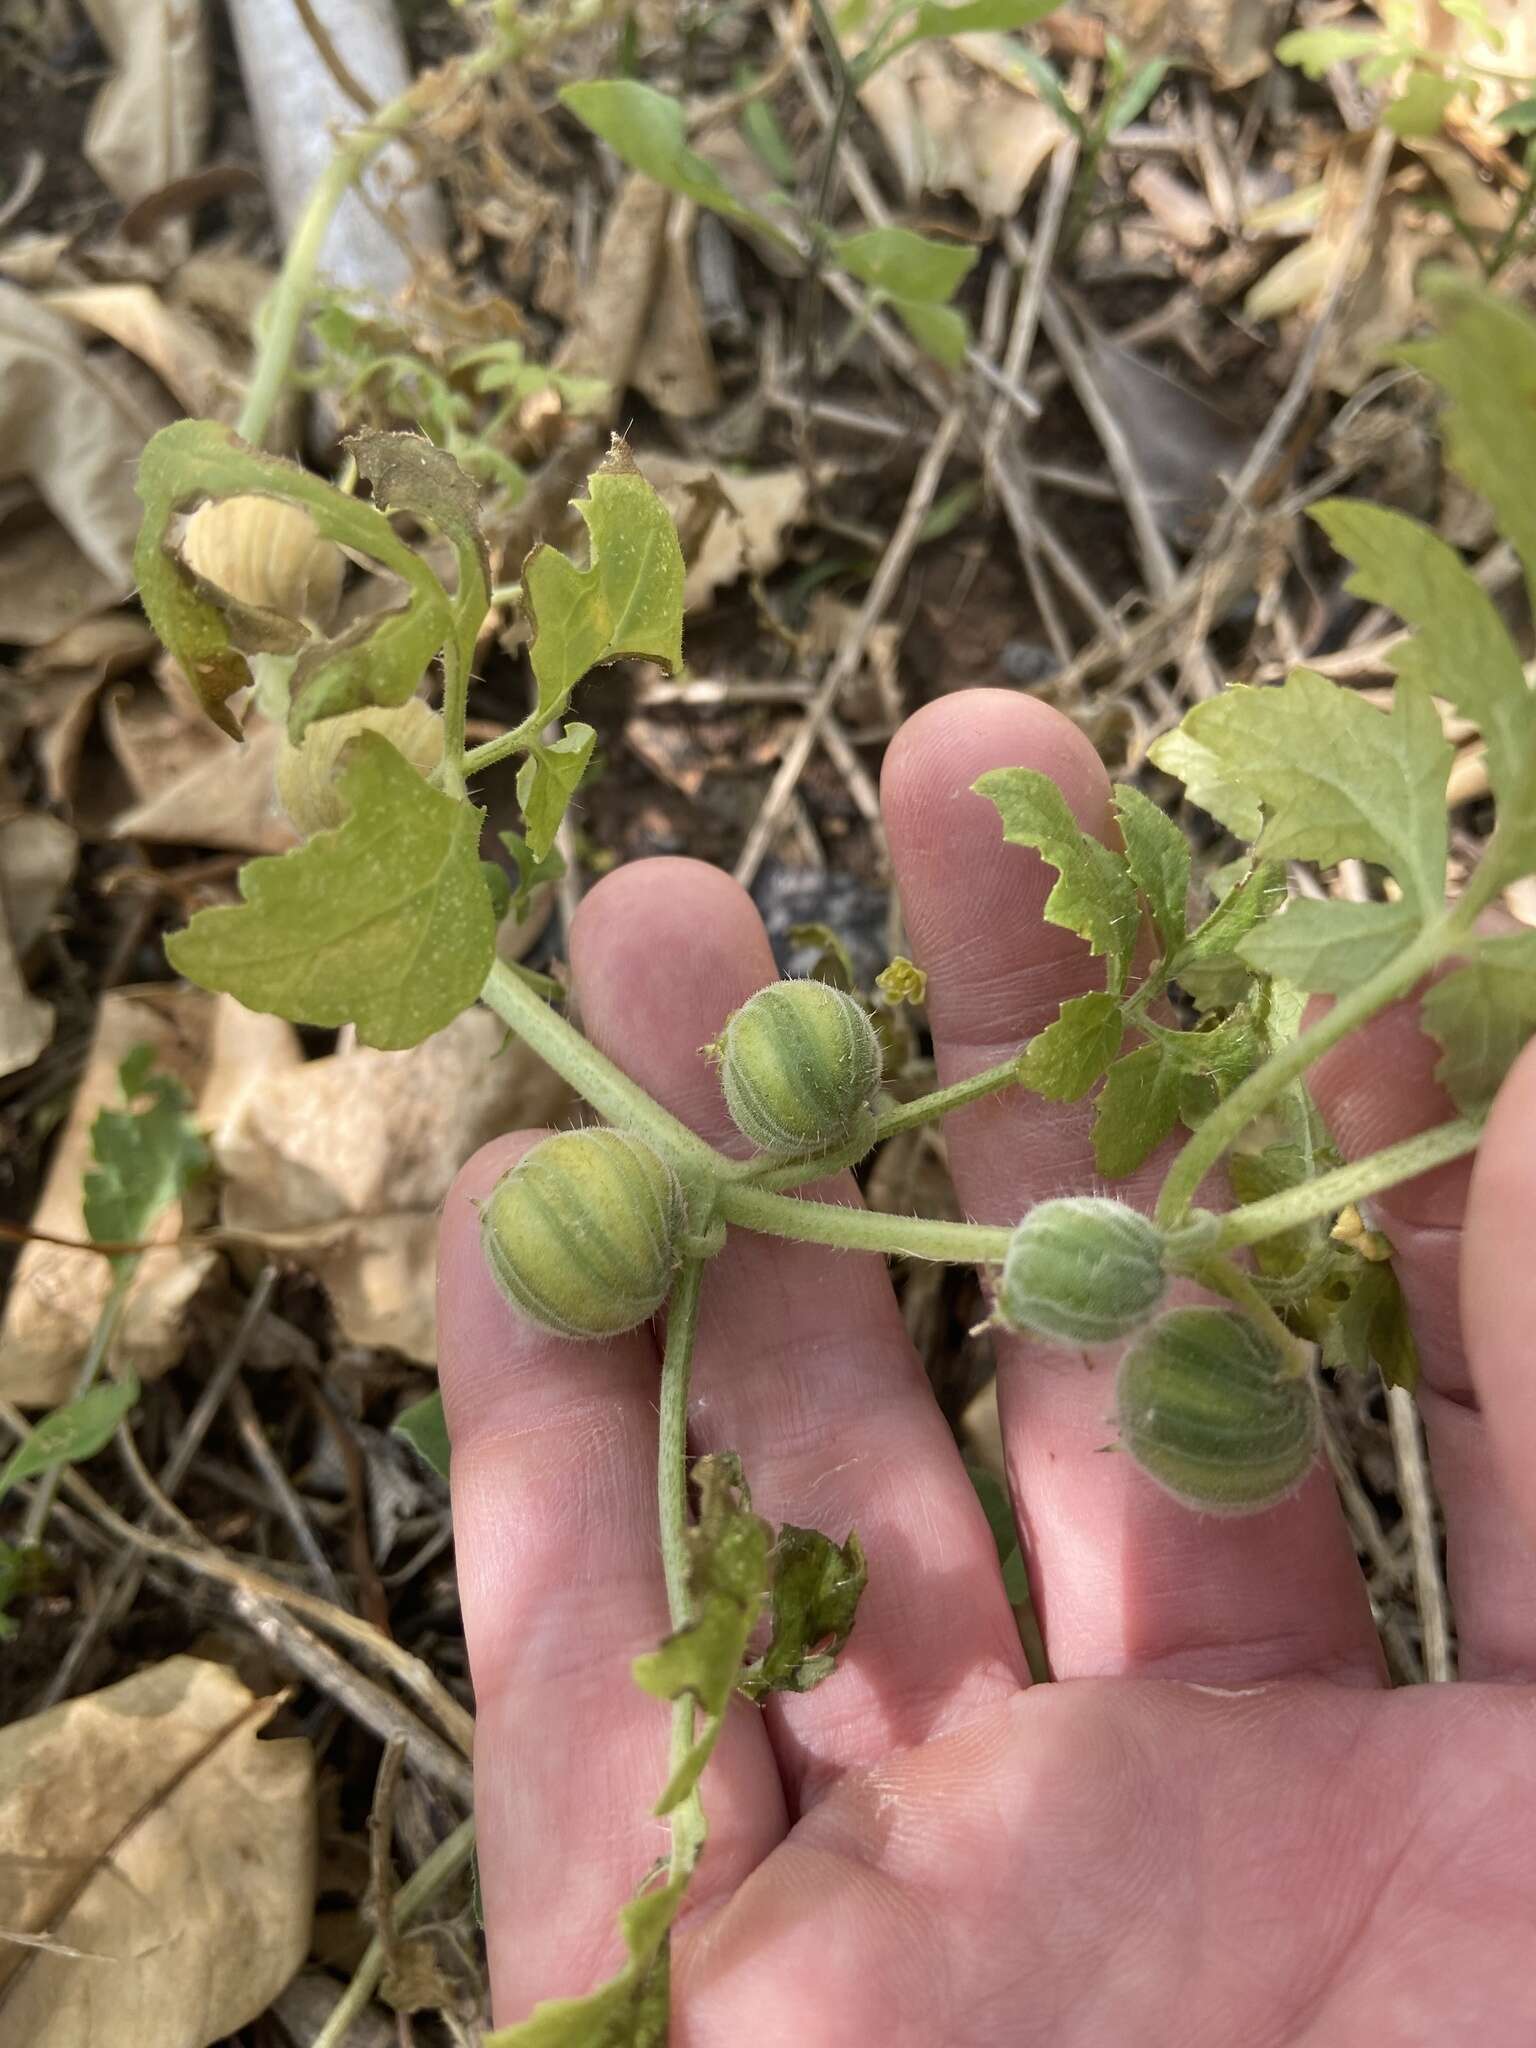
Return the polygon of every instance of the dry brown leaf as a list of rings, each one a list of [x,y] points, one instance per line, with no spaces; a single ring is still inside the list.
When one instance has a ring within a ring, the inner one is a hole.
[[[804,471],[795,467],[737,474],[723,471],[717,465],[660,451],[637,452],[641,470],[681,524],[688,516],[690,496],[701,485],[719,490],[725,502],[709,525],[687,571],[684,599],[686,611],[705,610],[717,590],[746,573],[768,575],[782,560],[786,534],[804,512],[808,493]]]
[[[213,339],[189,314],[172,308],[148,284],[122,283],[94,285],[48,293],[41,302],[50,310],[121,345],[150,368],[190,416],[232,419],[238,408],[242,388]]]
[[[61,821],[34,811],[0,818],[0,1076],[25,1070],[52,1040],[54,1025],[53,1007],[28,993],[22,966],[27,953],[46,927],[59,897],[72,875],[77,853],[76,835]]]
[[[205,0],[86,0],[86,7],[116,69],[93,106],[81,147],[84,157],[116,198],[128,206],[192,171],[201,161],[211,121],[213,90]],[[180,251],[187,238],[186,223],[179,222],[164,230],[166,250]]]
[[[1467,254],[1441,218],[1423,209],[1416,196],[1425,174],[1415,168],[1389,181],[1381,194],[1374,226],[1353,245],[1350,291],[1337,320],[1325,374],[1333,390],[1352,393],[1380,364],[1382,352],[1410,331],[1422,314],[1416,288],[1417,273],[1429,258],[1462,262]],[[1250,320],[1283,320],[1291,314],[1309,315],[1327,293],[1358,213],[1369,136],[1349,137],[1332,148],[1319,182],[1249,216],[1249,231],[1299,234],[1305,237],[1264,273],[1249,290],[1243,307]]]
[[[27,811],[0,818],[0,894],[14,943],[20,953],[25,954],[45,930],[59,898],[73,874],[78,848],[77,837],[67,824],[44,813]]]
[[[1291,0],[1099,0],[1096,9],[1140,57],[1168,56],[1176,50],[1198,54],[1220,90],[1231,90],[1261,75],[1270,65],[1275,42],[1286,26],[1291,12]]]
[[[939,41],[916,45],[884,65],[860,89],[860,101],[884,140],[910,203],[925,193],[959,191],[985,221],[1013,218],[1035,178],[1064,134],[1060,120],[1043,102],[967,62],[962,52]]]
[[[268,1081],[212,1132],[213,1151],[224,1178],[223,1221],[313,1270],[329,1292],[343,1335],[351,1342],[391,1347],[427,1362],[437,1355],[433,1300],[438,1212],[454,1174],[474,1149],[511,1127],[546,1124],[563,1111],[571,1098],[565,1086],[486,1012],[474,1008],[422,1045],[401,1054],[362,1049],[312,1061]]]
[[[0,283],[0,486],[25,484],[26,490],[0,513],[0,638],[32,646],[54,638],[64,627],[127,596],[132,587],[132,551],[141,512],[132,483],[142,446],[165,419],[140,403],[117,378],[87,357],[76,328],[14,286]]]
[[[180,1655],[0,1731],[0,1928],[58,1944],[57,1948],[0,1942],[0,2039],[24,2048],[205,2048],[254,2020],[293,1977],[307,1953],[314,1895],[315,1835],[312,1751],[304,1739],[257,1740],[281,1700],[257,1698],[226,1666]]]
[[[158,641],[141,616],[120,612],[84,619],[28,654],[20,669],[30,686],[27,708],[28,723],[38,735],[35,743],[49,801],[59,805],[73,802],[79,758],[101,688],[108,681],[143,666],[158,650]]]
[[[99,1107],[119,1101],[118,1069],[125,1055],[140,1043],[154,1046],[157,1064],[180,1080],[197,1103],[200,1120],[213,1122],[231,1102],[302,1057],[291,1026],[244,1011],[233,999],[159,985],[107,991],[101,1002],[91,1051],[32,1221],[34,1228],[77,1239],[85,1235],[81,1200],[83,1176],[91,1163],[90,1126]],[[67,1397],[111,1281],[106,1261],[95,1253],[35,1242],[24,1246],[15,1268],[0,1330],[0,1395],[26,1406],[50,1406]],[[208,1248],[183,1246],[145,1255],[129,1297],[118,1345],[117,1360],[148,1379],[176,1364],[185,1347],[184,1310],[218,1257]],[[155,1237],[174,1240],[184,1229],[182,1209],[173,1208],[159,1221]]]
[[[609,384],[616,406],[628,382],[653,311],[657,286],[665,256],[665,231],[672,200],[665,188],[635,173],[627,178],[609,210],[588,281],[579,289],[575,324],[558,351],[554,367],[568,374],[597,377]]]
[[[211,731],[205,719],[189,725],[161,693],[140,691],[126,701],[122,692],[109,699],[107,725],[114,749],[139,799],[115,818],[110,836],[156,844],[200,846],[241,853],[281,854],[297,843],[298,835],[277,801],[274,770],[282,735],[279,728],[252,714],[241,745]]]
[[[676,202],[669,211],[651,314],[630,371],[629,381],[665,415],[694,419],[719,409],[721,390],[695,279],[693,250],[696,209],[687,202]]]

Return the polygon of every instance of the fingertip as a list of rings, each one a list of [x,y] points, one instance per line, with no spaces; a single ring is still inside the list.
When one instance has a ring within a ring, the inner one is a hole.
[[[904,722],[886,752],[881,783],[888,824],[904,823],[906,812],[949,805],[972,790],[976,780],[990,769],[1013,765],[1036,769],[1054,780],[1083,828],[1100,833],[1108,818],[1109,778],[1089,738],[1062,712],[1036,698],[1003,688],[977,688],[956,692],[925,705]]]

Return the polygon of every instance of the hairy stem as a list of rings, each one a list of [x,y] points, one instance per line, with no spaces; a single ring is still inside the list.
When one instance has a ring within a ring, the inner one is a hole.
[[[1320,1021],[1276,1052],[1217,1106],[1187,1141],[1168,1171],[1157,1204],[1156,1219],[1167,1230],[1182,1222],[1204,1179],[1250,1123],[1325,1053],[1389,1003],[1408,992],[1459,941],[1469,914],[1466,898],[1456,912],[1432,925],[1376,974],[1339,999]]]
[[[494,962],[481,991],[481,1001],[611,1123],[651,1142],[689,1181],[707,1174],[712,1181],[729,1168],[730,1163],[657,1103],[594,1046],[547,1002],[526,985],[505,962]]]
[[[878,1121],[876,1136],[879,1141],[943,1116],[1018,1083],[1023,1048],[1006,1060],[967,1079],[934,1090],[882,1113]]]
[[[791,1240],[819,1243],[842,1249],[926,1258],[935,1262],[997,1264],[1005,1257],[1012,1229],[870,1212],[858,1207],[803,1200],[734,1179],[719,1186],[718,1211],[730,1224]]]
[[[661,1548],[672,1630],[684,1629],[692,1618],[688,1576],[688,1529],[687,1407],[704,1263],[701,1259],[687,1259],[681,1266],[668,1303],[666,1341],[661,1375],[658,1453],[658,1499]],[[675,1879],[693,1868],[703,1841],[706,1827],[697,1785],[670,1815],[672,1839],[670,1874]],[[672,1704],[669,1775],[676,1773],[692,1749],[695,1735],[695,1701],[686,1693]]]
[[[1469,1119],[1455,1119],[1300,1185],[1222,1215],[1210,1227],[1198,1222],[1190,1227],[1185,1240],[1193,1256],[1254,1244],[1341,1209],[1475,1150],[1481,1136],[1482,1124]],[[1180,1262],[1180,1233],[1172,1235],[1166,1252],[1172,1265]]]

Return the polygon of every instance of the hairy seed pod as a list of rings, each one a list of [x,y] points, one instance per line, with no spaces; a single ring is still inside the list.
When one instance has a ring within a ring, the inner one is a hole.
[[[1068,1345],[1097,1345],[1129,1334],[1150,1318],[1166,1291],[1162,1233],[1147,1217],[1120,1202],[1100,1197],[1069,1197],[1046,1201],[1034,1207],[1015,1229],[1006,1254],[997,1301],[997,1317],[1009,1330],[1032,1332]]]
[[[345,572],[345,558],[337,544],[320,536],[309,513],[302,506],[263,496],[247,494],[204,503],[188,519],[179,551],[188,569],[238,602],[326,628],[334,618]]]
[[[368,706],[309,724],[298,747],[283,736],[276,765],[276,783],[279,800],[292,822],[305,836],[340,825],[346,810],[337,783],[341,755],[348,742],[364,731],[378,732],[425,777],[433,772],[442,758],[444,739],[442,721],[423,701],[414,698],[399,706]]]
[[[645,1143],[620,1131],[593,1128],[557,1134],[538,1143],[502,1178],[481,1208],[482,1243],[491,1272],[504,1295],[526,1318],[547,1331],[574,1339],[614,1336],[646,1322],[664,1303],[677,1262],[676,1242],[684,1221],[684,1195],[670,1167]]]
[[[1233,1515],[1262,1511],[1285,1498],[1300,1484],[1314,1461],[1320,1440],[1317,1402],[1310,1379],[1296,1373],[1273,1337],[1248,1316],[1216,1307],[1187,1307],[1169,1311],[1134,1340],[1121,1363],[1117,1384],[1117,1417],[1122,1443],[1140,1467],[1182,1503],[1206,1512]]]
[[[787,1159],[846,1145],[879,1090],[883,1054],[866,1010],[851,995],[818,980],[777,982],[760,991],[729,1018],[716,1049],[727,1107],[736,1126],[763,1152]]]

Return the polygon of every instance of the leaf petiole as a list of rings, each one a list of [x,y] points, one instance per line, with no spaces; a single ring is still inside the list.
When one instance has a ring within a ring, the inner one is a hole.
[[[1170,1236],[1167,1253],[1170,1264],[1181,1265],[1186,1249],[1190,1255],[1220,1252],[1260,1242],[1305,1223],[1335,1214],[1347,1206],[1475,1151],[1483,1131],[1480,1123],[1471,1119],[1455,1119],[1326,1174],[1212,1219],[1202,1218]]]

